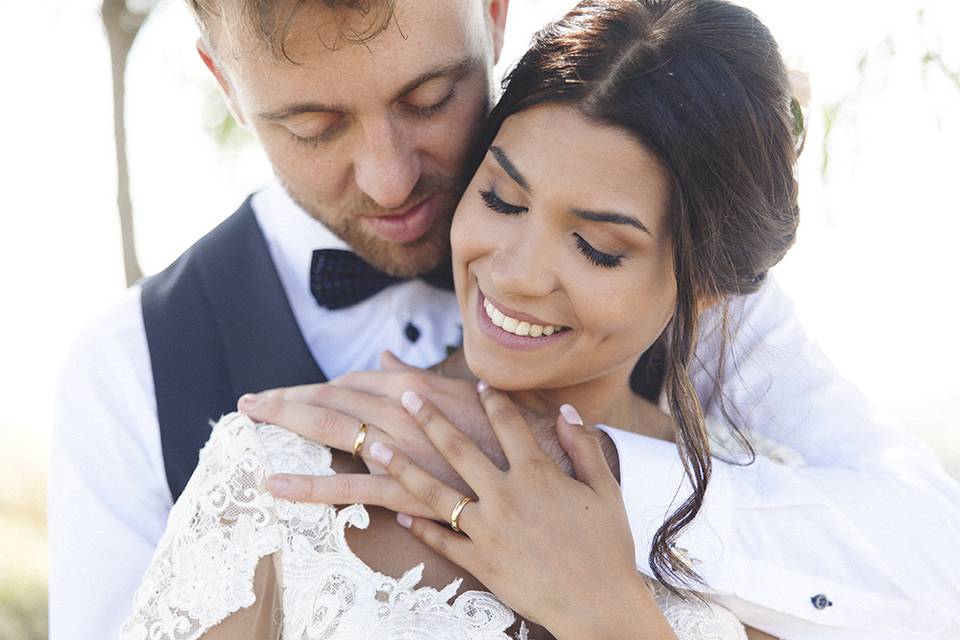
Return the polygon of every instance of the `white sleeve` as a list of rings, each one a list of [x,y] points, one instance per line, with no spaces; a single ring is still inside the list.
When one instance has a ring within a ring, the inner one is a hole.
[[[163,532],[172,502],[164,472],[149,356],[142,319],[139,288],[129,290],[119,304],[81,336],[64,364],[59,383],[52,436],[49,486],[50,640],[118,638],[121,625],[132,609],[134,592]]]
[[[734,333],[725,368],[725,395],[738,425],[748,434],[774,441],[801,454],[804,466],[788,466],[763,457],[745,467],[713,458],[713,474],[701,514],[676,543],[721,602],[747,624],[790,640],[805,639],[959,638],[960,630],[960,486],[946,474],[935,456],[915,437],[872,416],[860,392],[840,377],[820,350],[806,336],[787,297],[772,282],[734,308]],[[647,560],[654,532],[689,493],[674,445],[601,425],[617,445],[624,498],[636,542],[639,569],[650,574]],[[707,398],[719,351],[716,336],[708,327],[697,353],[699,364],[691,376],[701,398]],[[710,426],[724,425],[718,402],[704,406]]]

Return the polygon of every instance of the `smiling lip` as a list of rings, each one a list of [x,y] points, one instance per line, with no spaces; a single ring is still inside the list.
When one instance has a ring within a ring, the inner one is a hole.
[[[432,228],[440,213],[435,197],[432,196],[404,212],[374,217],[368,217],[362,218],[372,229],[375,234],[388,241],[401,244],[413,242],[420,239]]]
[[[519,336],[508,332],[493,324],[483,307],[484,295],[478,286],[477,293],[476,315],[478,324],[482,333],[492,341],[502,347],[517,351],[533,350],[550,346],[564,339],[572,333],[568,328],[559,331],[550,336],[532,337]],[[539,324],[547,324],[531,316],[510,311],[510,315],[516,319]],[[506,309],[502,308],[490,298],[490,302],[506,313]]]
[[[520,321],[526,321],[532,324],[538,324],[542,326],[552,325],[561,326],[561,324],[548,322],[530,315],[523,313],[502,305],[500,302],[489,296],[478,287],[479,295],[490,302],[499,310],[506,315],[514,318]],[[482,299],[481,298],[480,303],[482,307]]]

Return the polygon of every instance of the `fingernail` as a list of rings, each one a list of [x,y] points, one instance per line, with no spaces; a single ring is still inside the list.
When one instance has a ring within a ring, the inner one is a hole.
[[[273,476],[268,479],[267,486],[270,493],[278,496],[279,497],[289,496],[291,492],[292,484],[289,479],[281,476]]]
[[[583,426],[583,421],[577,410],[572,406],[568,404],[563,404],[559,411],[568,424],[579,426]]]
[[[485,392],[485,391],[489,389],[489,384],[482,380],[477,381],[477,392],[481,394]]]
[[[413,518],[409,515],[402,513],[397,513],[396,519],[399,524],[403,527],[408,529],[412,526]]]
[[[369,448],[369,452],[372,458],[379,463],[385,466],[389,464],[394,454],[389,448],[380,442],[373,442]]]
[[[255,408],[260,402],[260,397],[256,394],[244,394],[239,400],[239,407],[243,410],[251,410]]]
[[[401,397],[401,404],[407,409],[410,414],[415,415],[421,410],[423,403],[417,394],[412,391],[405,391]]]

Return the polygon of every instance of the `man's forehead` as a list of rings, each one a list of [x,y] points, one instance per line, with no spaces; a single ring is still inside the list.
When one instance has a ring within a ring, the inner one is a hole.
[[[456,74],[465,68],[491,63],[487,42],[486,24],[482,11],[483,0],[478,0],[482,10],[471,13],[469,4],[447,0],[416,0],[411,2],[398,2],[394,23],[374,38],[362,43],[347,43],[332,48],[312,26],[322,15],[298,14],[296,24],[292,25],[288,51],[293,61],[278,59],[262,49],[234,59],[237,69],[263,103],[267,100],[273,105],[303,99],[316,100],[332,107],[373,99],[384,100],[401,94],[432,74],[443,73]],[[429,5],[437,5],[441,10],[431,11]]]
[[[384,5],[391,7],[390,13],[362,11],[345,6],[331,8],[322,3],[302,3],[283,21],[281,43],[272,43],[278,36],[268,36],[250,29],[228,29],[222,32],[232,60],[239,63],[273,64],[278,67],[289,65],[335,68],[344,63],[355,64],[369,62],[371,58],[382,65],[397,57],[410,58],[430,55],[431,51],[442,53],[456,48],[469,49],[482,44],[489,31],[484,9],[489,0],[385,0]]]

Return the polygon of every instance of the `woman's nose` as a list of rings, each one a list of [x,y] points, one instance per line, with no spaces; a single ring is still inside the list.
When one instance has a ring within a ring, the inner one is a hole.
[[[365,132],[362,148],[357,152],[354,163],[355,179],[358,187],[384,209],[396,209],[407,203],[411,194],[420,179],[422,170],[419,156],[415,147],[392,122],[386,121]]]
[[[497,250],[493,257],[491,279],[499,296],[511,296],[516,300],[545,297],[556,289],[557,278],[554,264],[546,239],[539,239],[527,230],[522,230]]]

